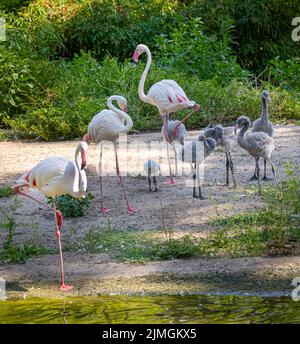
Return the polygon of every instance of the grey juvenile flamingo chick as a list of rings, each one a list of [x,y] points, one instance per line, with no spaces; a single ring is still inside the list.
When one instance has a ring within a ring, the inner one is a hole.
[[[217,144],[213,138],[205,138],[205,136],[199,136],[198,141],[196,140],[189,141],[184,144],[178,153],[178,157],[181,161],[190,163],[193,177],[193,198],[206,199],[203,197],[200,184],[199,167],[201,164],[210,154],[215,148]],[[199,197],[197,197],[196,192],[196,179],[197,181],[198,189],[199,193]],[[200,142],[204,144],[203,150],[196,144]]]
[[[160,173],[160,165],[154,160],[148,160],[144,165],[144,171],[147,172],[148,178],[149,187],[149,191],[152,191],[151,182],[151,176],[152,176],[155,188],[154,191],[156,192],[158,191],[157,187],[156,176],[157,175]]]
[[[220,125],[216,125],[215,127],[206,129],[204,133],[205,137],[207,138],[211,137],[212,138],[216,141],[219,148],[225,153],[226,159],[226,186],[229,186],[229,167],[232,175],[233,185],[235,188],[237,185],[234,170],[234,165],[232,160],[231,153],[233,149],[236,144],[236,136],[230,135],[225,135],[224,130],[224,128]]]
[[[168,128],[169,144],[165,134],[164,126],[163,125],[161,131],[163,135],[166,142],[166,145],[171,144],[173,149],[174,154],[175,166],[175,175],[179,175],[178,174],[177,151],[175,145],[176,141],[179,141],[181,145],[183,145],[187,132],[185,126],[181,121],[177,120],[169,120],[168,123]]]
[[[245,136],[245,134],[249,128],[251,123],[249,118],[245,116],[240,116],[237,121],[235,128],[235,133],[239,127],[241,129],[238,135],[238,143],[240,147],[247,151],[255,160],[256,164],[257,177],[259,189],[259,194],[261,194],[260,172],[259,163],[259,158],[263,158],[270,163],[276,184],[277,184],[274,166],[271,161],[271,155],[275,148],[275,144],[273,139],[267,134],[263,132],[259,132],[251,133]]]
[[[268,90],[264,90],[261,95],[262,105],[262,110],[261,117],[253,122],[253,128],[252,132],[264,132],[270,136],[271,137],[273,137],[274,130],[273,125],[271,121],[269,121],[268,104],[269,103],[271,103],[271,98]],[[270,180],[266,175],[266,161],[264,158],[264,175],[262,179],[266,181]],[[257,176],[256,169],[255,167],[255,172],[253,176],[250,180],[257,180]]]

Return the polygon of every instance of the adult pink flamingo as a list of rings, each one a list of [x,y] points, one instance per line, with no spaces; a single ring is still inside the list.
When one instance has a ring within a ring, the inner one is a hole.
[[[115,155],[116,166],[116,170],[119,177],[122,188],[125,198],[128,214],[133,214],[135,210],[130,206],[126,192],[123,179],[120,173],[117,150],[117,143],[120,133],[127,133],[132,128],[133,124],[131,117],[127,113],[127,101],[124,97],[116,95],[108,97],[107,104],[108,109],[104,109],[93,117],[88,127],[88,133],[82,139],[88,143],[93,142],[101,145],[100,154],[99,170],[100,180],[100,211],[105,214],[111,210],[104,207],[103,199],[102,180],[102,141],[109,141],[113,142]],[[113,104],[112,101],[117,101],[120,109],[116,108]]]
[[[87,180],[84,168],[86,164],[86,154],[88,147],[87,142],[80,142],[75,152],[75,162],[69,160],[64,157],[49,157],[35,165],[30,171],[22,176],[17,180],[12,188],[18,194],[20,194],[37,202],[48,208],[54,212],[56,235],[58,243],[60,262],[60,271],[61,275],[60,286],[60,291],[68,291],[73,289],[73,286],[65,284],[64,273],[64,266],[60,231],[62,224],[63,217],[60,211],[56,209],[55,197],[64,194],[68,194],[76,198],[81,198],[85,193],[87,185]],[[52,207],[30,195],[26,193],[30,188],[34,188],[37,189],[46,196],[52,198],[53,207]],[[81,167],[79,160],[79,154],[81,154]]]
[[[145,52],[147,56],[147,63],[139,82],[138,91],[138,95],[143,102],[148,103],[157,107],[163,120],[165,136],[167,143],[170,143],[168,132],[168,126],[169,114],[173,113],[182,109],[191,108],[194,110],[186,116],[174,129],[174,136],[176,136],[177,130],[181,123],[182,123],[195,111],[199,111],[200,107],[195,101],[190,101],[181,87],[173,80],[162,80],[154,84],[149,90],[147,96],[144,91],[144,87],[147,74],[151,65],[152,59],[150,50],[146,45],[138,44],[132,58],[132,63],[137,64],[141,54]],[[171,168],[168,144],[167,147],[167,152],[170,176],[169,181],[168,179],[169,184],[174,184]]]

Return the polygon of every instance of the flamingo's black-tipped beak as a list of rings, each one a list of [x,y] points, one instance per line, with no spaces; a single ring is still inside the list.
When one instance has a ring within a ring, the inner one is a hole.
[[[81,170],[83,170],[86,166],[86,162],[82,162],[81,165]]]
[[[200,111],[201,108],[200,105],[196,103],[193,108],[195,112],[196,110],[196,112]]]
[[[122,109],[123,111],[123,112],[127,113],[128,111],[128,107],[126,106]]]
[[[132,59],[131,60],[131,67],[135,67],[137,63],[138,62]]]
[[[82,139],[82,141],[87,142],[85,143],[90,144],[92,140],[91,135],[87,133],[87,134],[84,135]]]

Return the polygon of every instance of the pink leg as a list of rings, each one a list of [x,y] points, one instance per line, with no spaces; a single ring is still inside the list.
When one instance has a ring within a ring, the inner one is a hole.
[[[172,172],[170,160],[169,148],[170,138],[169,140],[168,129],[168,114],[164,114],[166,115],[163,115],[163,122],[165,138],[166,140],[167,154],[169,169],[170,176],[167,182],[170,186],[171,185],[175,184],[175,181],[172,176]]]
[[[125,189],[124,184],[124,182],[122,176],[120,174],[118,158],[117,151],[117,147],[118,146],[114,145],[115,155],[116,163],[116,167],[117,173],[119,177],[120,181],[124,194],[127,206],[127,209],[129,214],[133,214],[135,211],[135,209],[130,206]]]
[[[100,158],[99,166],[100,182],[100,210],[102,213],[106,213],[110,211],[110,209],[104,207],[103,197],[102,180],[102,145],[101,143]]]
[[[19,185],[13,188],[14,192],[30,199],[46,207],[52,211],[54,211],[56,212],[57,222],[58,220],[58,225],[61,226],[62,224],[62,220],[63,218],[61,212],[58,210],[54,210],[54,208],[53,208],[47,204],[25,193],[20,191],[19,189],[23,187],[27,187],[29,186],[25,184],[20,186]]]
[[[175,127],[174,130],[174,138],[176,138],[177,133],[179,126],[185,122],[195,111],[194,109],[193,111],[192,111],[185,116]]]
[[[56,235],[58,243],[59,250],[60,264],[61,273],[60,290],[63,291],[69,291],[73,289],[73,286],[65,284],[64,277],[64,266],[62,249],[61,240],[60,236],[61,236],[60,230],[61,224],[59,224],[58,218],[55,214],[56,214],[56,209],[55,198],[52,198],[53,207],[55,217],[56,231]],[[62,219],[60,222],[62,223]]]
[[[61,228],[63,218],[61,212],[58,210],[56,210],[55,200],[54,198],[52,199],[53,205],[53,207],[51,207],[45,203],[40,201],[37,199],[19,190],[20,188],[28,186],[28,185],[24,184],[26,185],[17,186],[12,189],[18,194],[20,194],[46,207],[54,212],[56,227],[56,235],[58,240],[59,252],[60,256],[61,276],[61,281],[60,290],[65,291],[71,290],[74,287],[67,285],[64,284],[64,277],[63,260],[61,243],[60,236],[60,226]]]

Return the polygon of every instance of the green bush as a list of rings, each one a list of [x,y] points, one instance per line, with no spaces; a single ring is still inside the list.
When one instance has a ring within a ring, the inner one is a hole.
[[[299,15],[299,1],[289,0],[243,0],[239,1],[233,0],[194,0],[190,2],[187,14],[190,17],[202,17],[206,27],[206,31],[218,35],[222,27],[222,23],[230,18],[234,27],[232,32],[233,42],[232,47],[236,53],[242,66],[247,69],[260,72],[266,68],[270,60],[279,55],[281,59],[285,59],[298,56],[299,52],[300,42],[294,42],[291,38],[291,33],[293,28],[291,25],[293,18]]]
[[[22,21],[21,25],[30,33],[30,43],[33,50],[37,53],[47,58],[66,57],[71,57],[82,50],[94,52],[98,57],[103,59],[108,54],[123,59],[129,57],[142,37],[144,42],[153,47],[156,35],[161,33],[163,28],[174,22],[171,15],[174,11],[182,6],[179,1],[149,0],[142,1],[136,0],[117,0],[113,1],[107,0],[68,0],[64,1],[54,0],[50,2],[45,0],[34,0],[21,15]]]
[[[94,197],[91,193],[87,193],[86,197],[78,199],[74,198],[69,195],[65,195],[57,196],[56,198],[56,202],[57,210],[58,208],[61,212],[64,218],[77,217],[84,216],[85,211],[89,208],[91,202]],[[52,205],[52,201],[51,198],[48,198],[48,204]]]
[[[0,47],[0,76],[1,74],[0,83],[0,123],[7,117],[11,118],[15,116],[15,114],[24,113],[29,105],[33,106],[37,104],[37,94],[40,93],[40,88],[39,84],[31,73],[31,63],[29,59],[23,58],[19,55]]]
[[[52,64],[48,71],[56,80],[53,86],[47,88],[47,96],[36,106],[29,107],[28,111],[5,121],[10,127],[30,137],[39,137],[45,140],[70,139],[80,137],[86,132],[88,123],[95,114],[106,107],[106,99],[113,94],[122,94],[128,99],[129,112],[134,122],[134,129],[140,131],[159,130],[162,124],[158,110],[153,106],[141,102],[137,93],[138,82],[144,67],[142,60],[136,68],[131,68],[129,62],[120,65],[116,59],[106,58],[102,63],[98,63],[90,54],[83,53],[69,62],[62,60]],[[156,82],[163,79],[168,78],[176,80],[186,92],[190,99],[194,99],[201,104],[202,110],[190,117],[186,124],[188,128],[199,128],[211,123],[219,123],[228,124],[234,122],[238,116],[245,113],[252,119],[259,117],[261,106],[260,94],[263,88],[271,88],[273,101],[270,107],[271,120],[284,120],[289,118],[300,119],[300,97],[295,97],[287,91],[280,88],[273,90],[272,85],[263,84],[261,88],[255,88],[248,82],[233,79],[224,86],[220,85],[219,80],[213,79],[200,81],[196,76],[188,77],[184,74],[171,70],[163,70],[153,65],[147,77],[146,89]],[[171,115],[175,118],[182,118],[186,111]]]
[[[224,35],[228,23],[232,24],[230,35],[231,46],[243,67],[252,70],[262,70],[267,66],[269,61],[277,56],[286,59],[297,55],[297,49],[300,45],[291,40],[291,21],[296,16],[299,9],[299,1],[289,0],[255,0],[251,1],[217,0],[168,1],[164,0],[117,0],[113,1],[107,0],[34,0],[29,3],[28,7],[19,12],[22,24],[29,36],[29,42],[34,51],[46,57],[70,57],[82,50],[95,52],[101,60],[108,54],[122,60],[130,55],[137,43],[145,43],[154,49],[156,36],[163,34],[167,36],[182,23],[199,18],[203,18],[205,35],[213,36],[216,41],[220,41]],[[18,7],[19,0],[13,0],[11,7]]]
[[[176,80],[190,98],[199,102],[202,108],[200,113],[194,114],[186,123],[188,128],[198,128],[211,123],[231,124],[243,112],[253,119],[260,115],[260,93],[263,88],[271,89],[273,102],[270,108],[271,120],[283,122],[289,119],[300,119],[300,93],[297,76],[299,72],[299,61],[290,54],[288,59],[274,58],[275,52],[267,54],[272,60],[260,79],[255,79],[237,63],[242,61],[234,55],[238,42],[244,45],[237,48],[246,54],[246,43],[257,45],[257,39],[246,32],[247,43],[237,31],[237,26],[243,31],[256,32],[262,24],[262,17],[250,31],[249,25],[254,19],[254,14],[261,8],[266,8],[261,17],[272,11],[264,0],[260,6],[257,1],[251,2],[249,17],[242,11],[248,1],[241,1],[241,5],[230,0],[222,1],[218,5],[215,0],[182,2],[178,1],[150,0],[145,1],[133,0],[119,1],[97,0],[32,0],[28,6],[11,13],[3,13],[8,23],[6,44],[0,45],[0,126],[13,131],[15,136],[48,140],[70,139],[80,137],[86,132],[87,126],[94,114],[106,107],[106,99],[112,94],[123,94],[128,100],[129,112],[134,122],[134,130],[140,131],[159,130],[161,125],[157,108],[140,101],[137,94],[138,82],[144,67],[144,55],[136,68],[130,68],[129,59],[137,43],[147,43],[153,53],[153,64],[147,78],[146,89],[156,82],[165,78]],[[259,55],[257,47],[249,52],[248,58],[257,53],[252,65],[244,64],[251,68],[267,58]],[[174,118],[182,118],[186,111],[171,115]],[[277,52],[280,45],[275,39],[274,48]],[[289,0],[288,17],[293,8]],[[273,30],[274,24],[267,22],[267,26]],[[279,10],[275,5],[274,13]]]
[[[270,66],[268,71],[269,73],[269,77],[275,85],[279,85],[283,87],[288,90],[297,89],[300,93],[300,83],[299,79],[300,71],[300,58],[294,58],[286,60],[281,60],[277,57],[270,61]]]
[[[220,82],[224,83],[233,78],[246,78],[251,75],[243,70],[237,62],[235,56],[233,56],[230,46],[231,40],[230,36],[231,22],[225,23],[222,31],[222,35],[218,40],[216,36],[205,35],[203,22],[198,18],[194,18],[190,20],[182,22],[179,26],[172,31],[170,35],[162,35],[157,38],[159,50],[158,64],[160,67],[195,75],[202,80],[215,78]]]
[[[19,10],[19,9],[28,5],[30,1],[31,0],[0,0],[0,10],[2,10],[8,12],[15,12]]]

